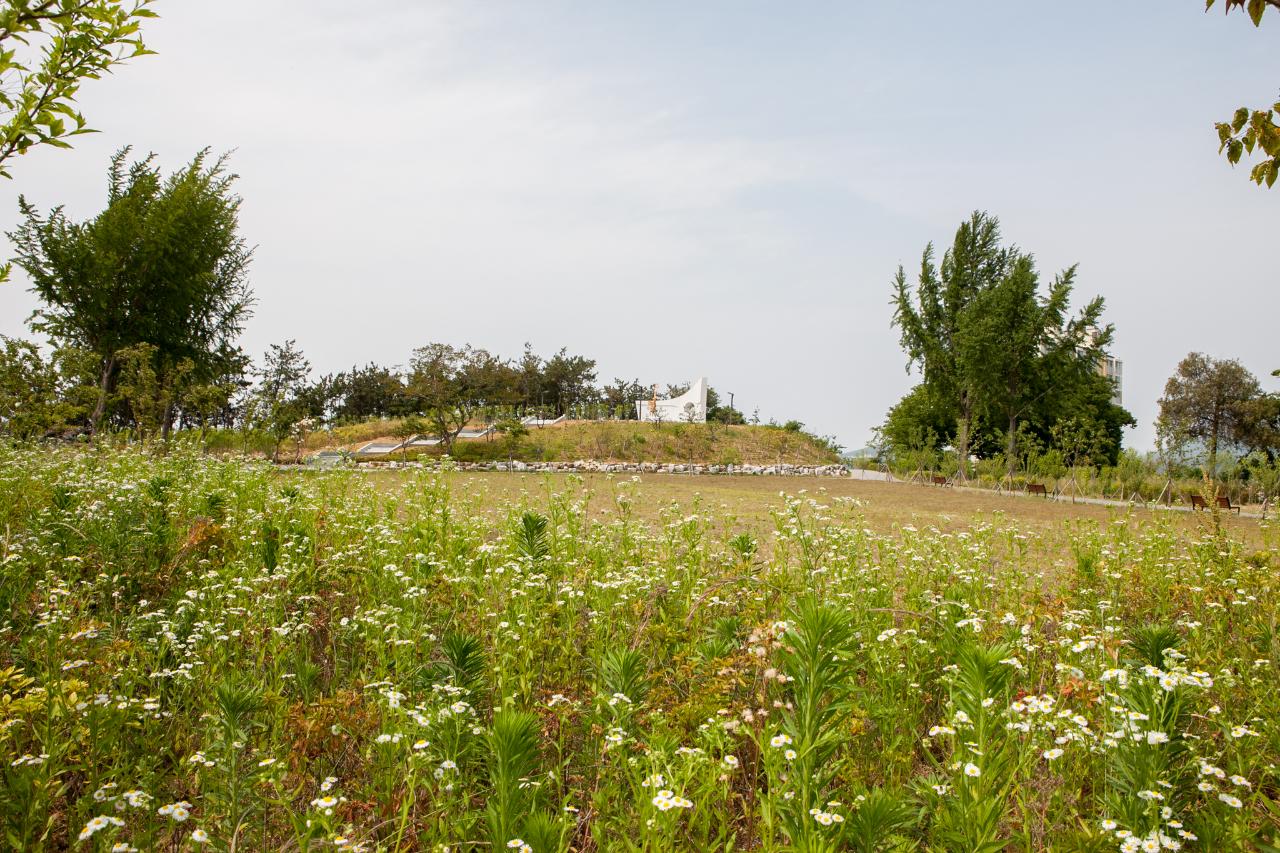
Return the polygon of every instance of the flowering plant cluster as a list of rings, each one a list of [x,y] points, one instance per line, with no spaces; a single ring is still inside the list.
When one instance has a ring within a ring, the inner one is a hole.
[[[1276,616],[1280,604],[1276,529],[1245,520],[1219,531],[1173,514],[1035,518],[998,513],[956,518],[834,493],[859,484],[736,500],[704,478],[693,488],[631,478],[538,480],[440,471],[281,472],[257,463],[211,459],[178,446],[161,456],[103,446],[90,449],[0,447],[0,813],[8,846],[124,851],[169,849],[510,850],[526,853],[588,849],[813,851],[966,849],[1219,850],[1275,847],[1274,804],[1280,797]]]

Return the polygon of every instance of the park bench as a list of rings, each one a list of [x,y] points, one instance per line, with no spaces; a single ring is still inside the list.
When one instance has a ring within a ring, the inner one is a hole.
[[[933,475],[931,479],[932,484],[938,486],[950,486],[951,484],[947,478],[943,476]]]
[[[1192,510],[1208,510],[1208,505],[1205,499],[1201,496],[1197,494],[1191,494],[1189,497],[1190,505]]]
[[[1045,485],[1036,483],[1027,483],[1025,489],[1028,495],[1041,495],[1048,499],[1048,492]]]
[[[1217,498],[1217,503],[1218,507],[1229,511],[1233,511],[1238,515],[1240,512],[1240,506],[1232,505],[1229,496],[1225,495],[1219,495]]]

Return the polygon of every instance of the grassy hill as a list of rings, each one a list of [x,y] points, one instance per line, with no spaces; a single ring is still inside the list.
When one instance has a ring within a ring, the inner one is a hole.
[[[631,421],[578,421],[530,430],[528,435],[514,441],[502,436],[456,442],[452,456],[463,461],[518,459],[524,461],[571,461],[585,459],[622,462],[679,462],[713,464],[822,464],[839,462],[838,454],[823,441],[807,433],[770,426],[729,426],[717,424],[648,424]],[[330,448],[354,449],[367,441],[396,435],[397,429],[394,421],[376,421],[313,434],[306,443],[309,451]],[[409,449],[408,458],[441,455],[439,448]]]

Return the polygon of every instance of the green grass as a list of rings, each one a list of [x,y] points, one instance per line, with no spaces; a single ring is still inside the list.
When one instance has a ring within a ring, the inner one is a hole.
[[[632,421],[574,421],[530,430],[526,436],[513,440],[497,434],[482,439],[458,440],[451,453],[457,461],[558,461],[675,462],[710,464],[839,464],[838,453],[810,434],[769,426],[729,426],[717,424],[644,424]],[[304,455],[325,449],[354,449],[375,439],[394,440],[403,433],[399,420],[389,419],[339,426],[310,433],[304,443]],[[209,452],[225,456],[243,455],[260,456],[270,455],[275,442],[263,433],[211,429],[204,442]],[[392,459],[439,458],[444,448],[410,448],[385,458]],[[298,452],[292,439],[282,442],[280,459],[292,462]]]
[[[390,478],[349,471],[280,473],[268,467],[175,452],[156,458],[125,450],[0,450],[0,774],[0,833],[13,849],[187,849],[205,843],[213,849],[530,850],[1120,850],[1120,831],[1212,851],[1275,844],[1280,642],[1274,529],[1236,522],[1223,531],[1158,514],[1018,517],[1014,511],[966,514],[973,496],[913,517],[903,502],[944,490],[777,494],[788,482],[722,497],[703,480],[562,477],[495,480],[424,471]]]
[[[451,456],[460,461],[497,461],[512,458],[524,461],[572,461],[585,459],[624,462],[692,462],[708,464],[828,464],[840,462],[838,455],[809,434],[767,426],[728,426],[716,424],[645,424],[632,421],[581,421],[530,429],[527,435],[514,441],[501,436],[456,442]],[[397,435],[396,421],[378,421],[316,433],[308,439],[308,450],[340,446],[352,448],[376,438]],[[407,458],[435,457],[444,453],[442,448],[408,449]],[[400,452],[389,458],[401,458]]]

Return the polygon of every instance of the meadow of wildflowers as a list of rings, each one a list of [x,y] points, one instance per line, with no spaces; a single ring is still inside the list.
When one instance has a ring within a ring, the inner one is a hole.
[[[219,461],[180,451],[156,458],[133,451],[0,449],[0,844],[11,849],[142,850],[805,850],[1273,850],[1280,816],[1277,558],[1270,529],[1249,544],[1175,517],[1142,514],[1031,529],[997,514],[942,528],[877,522],[872,506],[818,492],[773,497],[771,524],[746,523],[691,496],[680,505],[646,506],[645,483],[625,477],[597,483],[593,513],[580,478],[550,479],[504,507],[486,504],[456,474],[420,472],[388,490],[358,471],[282,474],[267,466]]]

